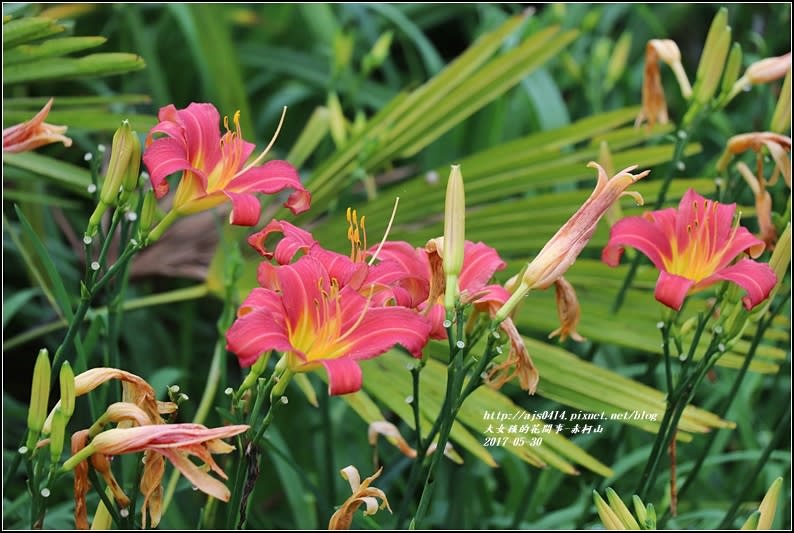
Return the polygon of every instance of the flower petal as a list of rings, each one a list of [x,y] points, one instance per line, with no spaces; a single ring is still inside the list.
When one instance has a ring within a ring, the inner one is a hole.
[[[249,194],[232,192],[228,190],[224,192],[228,198],[232,201],[232,212],[230,213],[229,222],[234,225],[245,226],[253,226],[258,223],[261,209],[260,201],[253,195]]]
[[[369,308],[350,337],[345,340],[351,343],[346,356],[355,359],[365,359],[373,357],[386,351],[396,344],[400,344],[415,357],[420,357],[423,349],[427,342],[430,331],[430,325],[427,319],[410,309],[399,307]]]
[[[642,217],[628,217],[617,222],[611,229],[609,241],[602,252],[602,260],[610,266],[617,266],[625,246],[631,246],[636,248],[647,256],[659,270],[664,270],[664,257],[669,257],[671,253],[669,241],[654,223]]]
[[[506,264],[500,257],[495,249],[488,246],[481,242],[477,243],[466,241],[464,249],[464,259],[463,264],[459,278],[458,284],[461,291],[467,290],[472,291],[481,288],[486,285],[496,272],[505,268]]]
[[[197,103],[193,102],[185,109],[177,111],[178,121],[184,127],[184,136],[188,154],[188,159],[197,167],[208,169],[212,169],[221,159],[220,134],[219,128],[220,122],[220,114],[213,104],[205,103]]]
[[[286,326],[282,321],[276,319],[277,315],[269,310],[261,308],[252,311],[238,318],[227,331],[227,349],[237,355],[241,366],[246,367],[250,366],[260,357],[263,352],[273,349],[283,351],[289,351],[291,347]]]
[[[175,139],[164,138],[155,140],[144,152],[143,161],[149,172],[151,183],[157,198],[161,198],[170,190],[166,179],[169,175],[178,171],[188,170],[198,174],[202,173],[194,168],[186,156],[184,145]]]
[[[316,242],[311,233],[296,226],[288,222],[274,219],[270,222],[261,230],[248,238],[248,243],[258,252],[267,259],[275,258],[278,263],[283,265],[291,262],[299,251],[307,252]],[[265,246],[265,240],[273,233],[282,233],[283,237],[275,247],[274,251],[269,251]]]
[[[655,289],[655,297],[657,301],[677,311],[680,310],[685,298],[687,294],[695,283],[691,280],[661,270]]]
[[[351,393],[359,391],[362,385],[362,373],[358,364],[355,360],[345,357],[335,359],[325,359],[320,361],[327,371],[329,382],[329,386],[328,391],[329,395],[339,395]]]
[[[167,449],[159,449],[158,452],[165,456],[193,485],[206,494],[225,502],[229,501],[230,497],[230,492],[225,484],[203,471],[185,456],[177,450]]]
[[[286,161],[278,160],[272,160],[261,166],[250,168],[234,179],[226,186],[226,190],[236,192],[260,192],[268,194],[273,194],[288,188],[293,189],[301,194],[291,196],[285,205],[297,214],[309,208],[310,196],[301,183],[296,169]]]
[[[746,290],[747,294],[742,300],[746,309],[750,310],[767,298],[777,282],[776,274],[767,263],[761,263],[748,259],[743,259],[735,264],[718,271],[713,275],[697,285],[713,283],[719,280],[726,280],[735,283]]]

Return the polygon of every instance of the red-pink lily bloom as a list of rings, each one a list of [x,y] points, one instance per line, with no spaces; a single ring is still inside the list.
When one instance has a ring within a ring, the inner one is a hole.
[[[71,146],[73,140],[63,134],[67,131],[67,126],[58,126],[44,122],[51,109],[53,97],[43,107],[31,120],[3,129],[3,151],[13,153],[29,151],[45,145],[57,142],[61,142],[67,147]]]
[[[339,257],[314,245],[311,251],[294,263],[277,266],[264,281],[266,286],[254,289],[239,309],[238,317],[227,333],[228,349],[237,355],[242,366],[250,366],[267,350],[279,350],[286,354],[290,372],[305,372],[324,367],[329,377],[329,394],[336,395],[358,391],[362,384],[362,373],[357,361],[376,357],[399,343],[417,358],[427,341],[430,327],[426,319],[412,310],[398,306],[380,306],[374,303],[370,295],[364,297],[359,291],[360,285],[345,274],[351,272],[351,261],[344,256]]]
[[[179,214],[189,214],[212,208],[228,200],[232,202],[231,224],[251,226],[258,222],[260,211],[259,201],[253,193],[275,194],[285,189],[294,189],[285,204],[295,215],[310,208],[310,193],[305,190],[294,167],[285,161],[274,160],[256,167],[264,153],[251,163],[246,164],[256,145],[244,140],[240,131],[239,112],[234,115],[235,131],[227,131],[222,137],[219,132],[220,114],[211,103],[191,103],[186,109],[177,110],[172,104],[161,108],[158,115],[160,122],[147,136],[143,160],[149,171],[151,183],[158,198],[164,196],[170,188],[166,179],[171,173],[182,172],[172,208]],[[153,139],[159,133],[165,136]]]
[[[749,311],[768,296],[776,282],[776,275],[768,265],[744,258],[731,265],[733,259],[747,250],[755,258],[766,248],[764,242],[756,238],[745,228],[733,223],[736,204],[724,205],[704,198],[690,188],[681,200],[678,209],[669,208],[623,219],[612,227],[609,241],[602,254],[602,259],[611,266],[617,266],[624,246],[632,246],[647,256],[660,271],[654,295],[658,301],[679,311],[687,294],[723,280],[734,282],[747,292],[742,302]]]

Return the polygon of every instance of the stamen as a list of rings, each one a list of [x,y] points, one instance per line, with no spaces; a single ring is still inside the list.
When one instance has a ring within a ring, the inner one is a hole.
[[[273,146],[278,136],[284,121],[286,113],[287,108],[288,107],[284,106],[280,120],[275,132],[270,142],[260,155],[251,163],[241,170],[237,175],[240,175],[259,163],[260,163],[265,156]],[[239,110],[235,115],[235,121],[238,125],[238,134],[239,132]]]
[[[396,215],[400,197],[396,197],[392,213],[388,224],[383,237],[378,247],[375,252],[372,256],[369,262],[369,266],[373,264],[386,241]]]

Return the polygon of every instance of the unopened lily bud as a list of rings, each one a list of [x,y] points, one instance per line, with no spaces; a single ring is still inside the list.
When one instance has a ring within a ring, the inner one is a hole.
[[[613,530],[625,530],[626,528],[616,514],[603,499],[598,492],[594,490],[593,493],[593,497],[597,512],[606,529]]]
[[[641,499],[638,495],[634,495],[632,499],[633,504],[635,513],[638,519],[638,521],[642,529],[655,529],[647,527],[648,514],[646,508]]]
[[[624,503],[613,489],[607,487],[606,492],[610,506],[625,527],[625,529],[636,530],[640,529],[639,525]]]
[[[783,480],[782,477],[777,477],[773,482],[762,501],[759,507],[760,516],[758,521],[757,530],[771,530],[776,513],[776,509]]]
[[[126,174],[122,182],[122,196],[125,198],[138,187],[140,175],[141,151],[141,144],[140,139],[137,133],[133,131],[130,139],[131,150],[128,164]]]
[[[149,190],[144,193],[143,205],[141,211],[139,231],[146,232],[152,227],[155,220],[155,216],[157,211],[157,201],[153,190]]]
[[[771,131],[777,133],[784,133],[789,129],[791,122],[791,116],[792,112],[791,107],[792,102],[791,83],[792,72],[790,68],[786,74],[784,81],[773,116],[770,126]]]
[[[249,373],[245,378],[239,389],[238,394],[252,387],[256,384],[257,380],[262,374],[266,368],[270,357],[270,351],[258,358],[254,364],[250,367]]]
[[[612,88],[617,80],[621,78],[625,70],[629,54],[631,48],[632,36],[631,32],[623,32],[614,47],[607,67],[606,76],[604,82],[604,89],[608,90]]]
[[[729,54],[722,80],[721,87],[721,97],[727,97],[738,78],[742,62],[742,51],[740,43],[734,43]]]
[[[113,137],[110,160],[108,166],[107,172],[100,193],[100,201],[109,205],[115,205],[117,201],[117,197],[127,177],[131,159],[136,141],[140,152],[140,142],[135,133],[131,129],[128,121],[126,119],[116,131]]]
[[[389,31],[381,35],[374,44],[372,50],[362,59],[362,70],[365,76],[373,70],[382,65],[388,55],[393,39],[393,32]]]
[[[694,99],[699,103],[704,104],[712,98],[720,82],[731,42],[731,28],[727,25],[728,15],[727,9],[721,8],[713,20],[706,40],[697,71],[694,93]]]
[[[347,120],[344,116],[339,98],[335,92],[331,92],[328,96],[327,103],[329,114],[329,125],[332,138],[336,146],[341,146],[347,143],[349,125]]]
[[[47,416],[47,410],[50,388],[51,368],[47,349],[41,349],[38,354],[34,367],[31,391],[31,398],[29,408],[27,421],[28,429],[28,436],[26,445],[29,450],[35,449],[36,443]]]
[[[465,242],[465,196],[463,180],[459,165],[452,165],[446,191],[444,227],[444,244],[443,267],[446,278],[445,306],[448,311],[453,310],[458,294],[458,276],[462,270]]]
[[[57,464],[60,460],[64,445],[66,426],[69,418],[63,411],[61,407],[55,409],[52,420],[52,426],[50,434],[50,458],[52,464]]]
[[[759,519],[761,515],[760,511],[756,510],[750,515],[741,527],[740,530],[751,530],[749,531],[765,529],[767,528],[758,528],[759,523]]]
[[[61,397],[60,409],[65,417],[67,421],[72,417],[75,407],[75,398],[76,394],[75,385],[75,378],[74,373],[68,361],[65,361],[60,368],[59,378]]]

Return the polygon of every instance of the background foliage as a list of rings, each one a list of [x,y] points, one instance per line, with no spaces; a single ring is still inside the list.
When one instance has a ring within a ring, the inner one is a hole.
[[[21,240],[12,203],[19,204],[47,249],[66,288],[76,288],[82,271],[79,237],[91,205],[86,188],[91,179],[83,155],[108,142],[120,119],[128,116],[139,133],[153,126],[159,106],[209,100],[225,115],[240,109],[244,136],[265,145],[285,104],[290,108],[274,154],[297,165],[316,199],[310,212],[298,220],[328,248],[345,251],[344,209],[350,204],[367,216],[372,241],[383,233],[395,195],[402,198],[392,236],[419,244],[440,233],[444,181],[449,163],[460,162],[467,185],[468,238],[494,245],[510,264],[499,282],[520,269],[590,193],[594,174],[584,167],[607,141],[616,170],[635,163],[654,171],[638,188],[651,204],[672,151],[671,128],[633,129],[640,99],[644,45],[650,38],[672,38],[680,45],[686,71],[693,77],[709,24],[719,5],[544,5],[511,34],[504,24],[525,8],[514,4],[315,4],[239,6],[204,4],[4,5],[4,15],[58,18],[59,30],[43,25],[41,37],[85,38],[69,57],[122,52],[106,67],[101,58],[67,60],[4,54],[4,127],[30,117],[49,95],[57,98],[48,122],[67,125],[76,145],[4,158],[4,350],[4,459],[21,439],[34,355],[41,345],[58,345],[62,332],[53,276],[32,277],[43,269]],[[597,260],[609,229],[604,223],[569,276],[582,301],[584,345],[548,343],[545,336],[556,327],[552,292],[533,295],[517,319],[541,371],[539,395],[529,398],[515,387],[502,391],[526,410],[634,409],[640,382],[663,391],[657,323],[661,311],[650,295],[656,273],[642,268],[624,309],[615,316],[608,310],[626,271],[609,269]],[[106,334],[106,314],[89,315],[85,345],[95,364],[117,364],[148,379],[158,392],[175,383],[194,400],[181,405],[182,420],[190,421],[202,392],[222,305],[222,244],[243,240],[247,231],[223,229],[209,216],[185,220],[179,238],[163,240],[134,263],[121,337],[120,362],[93,346]],[[445,462],[427,524],[453,528],[583,528],[598,524],[590,492],[610,486],[626,498],[634,488],[654,436],[636,427],[605,423],[604,433],[571,439],[607,470],[581,468],[578,476],[530,466],[508,450],[488,448],[498,469],[478,459],[483,449],[468,445],[463,467]],[[311,376],[321,406],[312,408],[297,392],[271,431],[272,469],[259,478],[251,528],[323,528],[334,507],[348,496],[337,469],[355,463],[366,476],[373,452],[366,439],[366,424],[342,399],[327,399],[321,379]],[[721,430],[704,469],[668,527],[707,528],[718,525],[731,501],[741,495],[751,512],[775,476],[786,478],[776,526],[790,527],[790,440],[780,441],[751,488],[742,482],[790,410],[790,321],[786,312],[769,333],[727,418],[737,427]],[[677,176],[667,200],[672,206],[690,185],[703,194],[714,192],[714,164],[730,135],[767,128],[780,84],[770,84],[738,97],[726,113],[712,114],[687,149],[686,167]],[[790,4],[728,5],[734,40],[743,45],[745,63],[790,51]],[[746,343],[727,356],[693,403],[713,412],[725,401]],[[382,444],[377,451],[387,471],[378,484],[399,509],[408,460]],[[182,480],[162,528],[194,528],[197,496]],[[384,397],[379,383],[366,388],[390,419],[397,421],[404,397]],[[64,505],[48,513],[47,527],[71,527],[70,486],[64,484]],[[684,475],[706,438],[699,434],[679,446],[679,475]],[[4,526],[25,524],[24,502],[4,501]],[[685,109],[667,71],[662,75],[674,123]],[[388,31],[394,36],[382,63],[372,68],[372,48]],[[383,360],[397,380],[411,381],[394,353]],[[185,301],[160,302],[150,296],[186,288]],[[232,356],[226,368],[229,383],[239,383],[240,369]],[[662,401],[661,393],[642,388],[648,409]],[[245,250],[249,273],[239,289],[250,289],[255,258]],[[780,185],[772,190],[776,207],[785,204],[788,191]],[[661,481],[649,500],[667,506]],[[753,214],[751,193],[739,196],[745,213]],[[709,418],[698,431],[725,425]],[[377,524],[387,528],[393,519],[380,513]],[[468,430],[480,430],[475,410]],[[375,527],[376,522],[356,519],[358,527]],[[76,427],[88,426],[87,409]],[[501,39],[476,39],[502,31]],[[625,215],[641,212],[624,204]],[[468,49],[466,61],[452,62]]]

